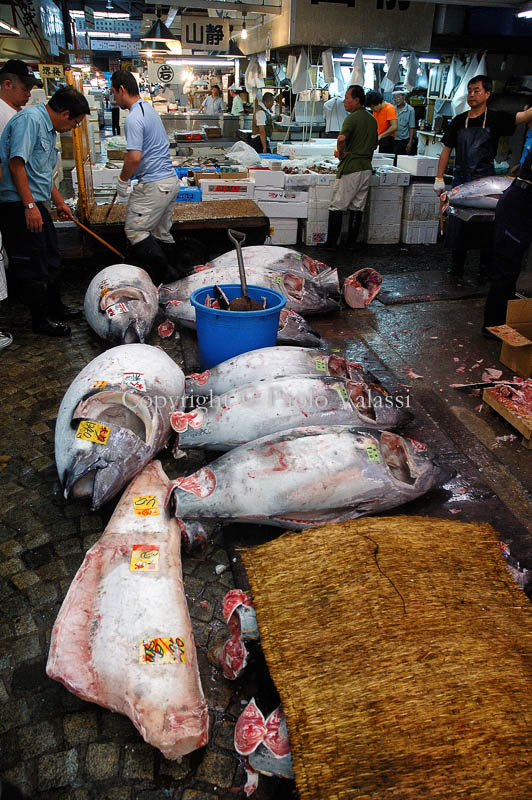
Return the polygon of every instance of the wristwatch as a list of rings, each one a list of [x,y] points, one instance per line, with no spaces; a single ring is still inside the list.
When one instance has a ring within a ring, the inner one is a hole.
[[[34,208],[36,204],[33,202],[30,203],[25,205],[25,209],[32,209]]]

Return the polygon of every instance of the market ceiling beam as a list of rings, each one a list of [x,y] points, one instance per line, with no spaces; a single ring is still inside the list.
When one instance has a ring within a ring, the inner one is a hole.
[[[238,2],[225,2],[222,0],[186,0],[178,6],[174,1],[170,7],[192,9],[209,10],[209,9],[238,11],[244,14],[280,15],[282,12],[282,5],[276,5],[249,4]]]
[[[475,7],[477,8],[490,6],[491,7],[496,7],[515,8],[516,12],[524,7],[514,0],[467,0],[467,4],[462,0],[431,0],[431,3],[435,5],[453,5],[465,7]],[[427,0],[410,0],[410,2],[426,3]]]

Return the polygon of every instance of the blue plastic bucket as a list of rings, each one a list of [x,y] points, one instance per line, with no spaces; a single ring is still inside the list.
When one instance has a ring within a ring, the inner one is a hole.
[[[195,309],[201,370],[208,369],[236,355],[252,350],[275,345],[277,337],[281,309],[286,305],[286,298],[278,291],[256,285],[247,285],[249,297],[262,303],[262,298],[266,297],[266,308],[260,311],[236,312],[210,308],[203,304],[207,295],[214,296],[214,290],[212,286],[198,289],[191,293],[190,300]],[[229,300],[243,296],[240,284],[220,285]]]

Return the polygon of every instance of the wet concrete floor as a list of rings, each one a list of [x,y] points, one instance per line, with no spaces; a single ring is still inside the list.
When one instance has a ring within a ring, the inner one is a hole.
[[[80,700],[46,676],[44,672],[51,629],[63,598],[88,548],[99,538],[116,504],[116,499],[94,514],[84,502],[64,500],[56,474],[53,451],[53,434],[58,405],[74,376],[103,349],[84,321],[72,323],[73,336],[60,342],[32,335],[24,307],[12,302],[0,306],[0,330],[11,330],[15,343],[1,353],[0,415],[3,430],[0,466],[0,596],[2,601],[0,627],[0,773],[15,796],[53,800],[207,800],[243,797],[244,771],[232,747],[233,724],[247,701],[254,695],[266,713],[274,708],[277,698],[257,645],[245,675],[231,684],[212,663],[214,650],[226,637],[221,610],[222,595],[234,585],[247,587],[237,550],[278,535],[279,529],[247,525],[210,526],[208,551],[182,555],[185,585],[197,645],[201,676],[212,719],[209,746],[177,762],[169,762],[143,741],[127,718]],[[328,348],[341,350],[410,393],[415,417],[404,433],[427,443],[455,474],[445,485],[395,513],[431,515],[457,520],[490,522],[508,547],[513,562],[532,569],[532,459],[519,440],[498,442],[497,437],[515,433],[508,423],[481,404],[479,397],[451,388],[450,383],[475,381],[486,366],[507,370],[498,362],[499,343],[480,337],[484,287],[477,285],[471,264],[464,291],[448,285],[448,253],[440,246],[360,246],[355,254],[343,252],[333,257],[312,247],[306,252],[338,267],[343,277],[359,267],[373,266],[384,274],[384,288],[392,294],[411,279],[418,292],[416,302],[387,305],[376,300],[366,311],[347,310],[312,321]],[[155,332],[149,337],[191,372],[199,367],[194,340],[188,333],[162,341]],[[80,305],[87,282],[105,263],[77,264],[67,268],[65,297]],[[298,797],[293,782],[261,777],[257,800]],[[170,478],[196,470],[206,459],[202,452],[176,462],[166,450],[160,458]],[[530,285],[530,271],[524,272],[522,285]],[[431,279],[435,285],[436,300],[431,297]],[[408,377],[410,368],[420,377]]]

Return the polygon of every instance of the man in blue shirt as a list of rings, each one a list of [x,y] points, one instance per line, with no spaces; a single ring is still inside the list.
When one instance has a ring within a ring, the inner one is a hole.
[[[395,158],[394,163],[397,164],[397,155],[415,155],[415,144],[414,140],[415,130],[415,113],[413,108],[409,104],[405,102],[405,93],[401,90],[396,90],[392,92],[392,100],[397,112],[397,121],[398,125],[395,138]]]
[[[69,87],[58,89],[47,103],[23,109],[10,119],[5,128],[0,143],[0,159],[2,163],[2,177],[0,181],[0,228],[7,253],[14,287],[21,299],[30,308],[33,331],[42,335],[65,336],[70,334],[70,328],[62,321],[81,317],[81,311],[67,308],[61,301],[60,292],[61,260],[56,233],[49,213],[44,204],[51,199],[62,219],[73,219],[72,214],[53,182],[53,170],[57,159],[56,132],[65,133],[78,126],[90,111],[87,101],[83,94]]]
[[[131,73],[119,70],[111,76],[111,89],[120,108],[130,110],[125,122],[127,152],[117,186],[118,195],[123,199],[129,198],[125,222],[125,233],[130,245],[127,257],[129,261],[143,267],[150,275],[155,284],[180,278],[180,274],[176,267],[175,242],[171,233],[176,196],[179,190],[179,182],[170,158],[168,137],[159,116],[149,103],[140,99],[137,82]],[[131,190],[128,182],[135,175],[139,183]]]

